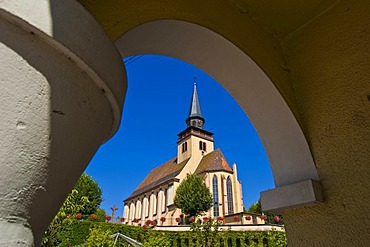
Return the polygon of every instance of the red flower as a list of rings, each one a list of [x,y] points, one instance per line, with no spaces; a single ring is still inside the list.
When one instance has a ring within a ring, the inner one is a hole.
[[[246,216],[245,219],[247,220],[251,220],[251,216]]]
[[[188,220],[192,223],[195,222],[195,218],[193,217],[192,217]]]
[[[106,218],[106,221],[110,221],[111,220],[111,216],[106,216],[105,220]]]
[[[126,221],[125,220],[125,218],[123,217],[119,220],[122,222]]]
[[[92,220],[96,220],[97,218],[98,217],[94,214],[90,214],[92,215],[90,216]]]
[[[240,221],[240,217],[238,216],[234,216],[234,221]]]
[[[259,218],[261,218],[261,220],[267,220],[267,216],[263,215]]]
[[[160,220],[161,222],[165,222],[166,220],[166,218],[165,217],[161,217]]]
[[[180,222],[180,218],[176,218],[176,220],[175,218],[176,222]]]
[[[274,215],[274,219],[277,224],[280,220],[280,217],[276,215],[275,217]]]
[[[217,217],[217,221],[223,221],[223,217],[219,216]]]
[[[82,213],[77,213],[75,217],[77,218],[75,219],[79,219],[78,220],[82,218]]]
[[[145,224],[142,228],[145,230],[148,230],[148,226],[146,225]]]
[[[203,221],[208,221],[210,219],[207,217],[203,217]]]

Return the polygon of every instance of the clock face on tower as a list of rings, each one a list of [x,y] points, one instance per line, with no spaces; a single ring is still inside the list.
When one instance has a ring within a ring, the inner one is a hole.
[[[198,120],[198,124],[201,128],[203,124],[203,121],[202,120]]]

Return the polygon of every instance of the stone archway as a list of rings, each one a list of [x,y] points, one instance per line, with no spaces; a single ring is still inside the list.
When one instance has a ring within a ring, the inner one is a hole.
[[[201,69],[217,80],[231,94],[251,120],[261,139],[269,159],[273,174],[276,188],[265,192],[261,193],[262,204],[265,210],[276,211],[280,212],[284,209],[317,203],[323,200],[320,187],[318,175],[307,142],[299,125],[290,109],[272,82],[267,76],[251,58],[230,42],[221,36],[206,28],[183,21],[169,20],[160,20],[144,24],[128,32],[118,39],[115,44],[123,57],[141,54],[156,54],[174,57],[189,63]]]

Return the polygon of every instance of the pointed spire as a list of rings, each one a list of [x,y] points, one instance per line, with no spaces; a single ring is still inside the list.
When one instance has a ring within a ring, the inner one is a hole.
[[[188,117],[186,120],[188,127],[190,126],[194,126],[199,128],[203,128],[203,123],[204,125],[205,121],[201,113],[200,105],[197,92],[196,83],[194,82],[193,94]]]

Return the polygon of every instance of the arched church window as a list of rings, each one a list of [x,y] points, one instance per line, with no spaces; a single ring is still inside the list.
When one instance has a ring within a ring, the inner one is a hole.
[[[203,142],[203,149],[201,150],[206,151],[206,142]]]
[[[233,204],[233,200],[232,187],[232,183],[229,175],[226,182],[227,195],[228,209],[228,214],[232,214],[234,213]]]
[[[218,189],[218,180],[216,175],[214,175],[213,178],[212,182],[213,194],[213,198],[214,206],[213,208],[214,212],[214,217],[220,216],[219,215],[219,206]]]
[[[202,150],[202,141],[199,141],[199,150]]]
[[[187,142],[185,142],[185,153],[187,150]]]

